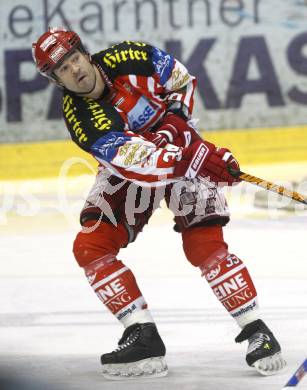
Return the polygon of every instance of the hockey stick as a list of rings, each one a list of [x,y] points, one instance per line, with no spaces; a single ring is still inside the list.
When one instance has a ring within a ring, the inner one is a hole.
[[[235,170],[230,167],[228,167],[228,169],[229,173],[233,176],[241,179],[241,180],[263,188],[279,194],[290,198],[294,200],[307,205],[307,198],[295,191],[292,191],[284,187],[262,179],[252,175],[245,173],[244,172]]]
[[[294,374],[289,380],[283,389],[285,389],[289,387],[294,387],[298,385],[307,372],[307,359],[305,359],[305,360],[299,367]]]

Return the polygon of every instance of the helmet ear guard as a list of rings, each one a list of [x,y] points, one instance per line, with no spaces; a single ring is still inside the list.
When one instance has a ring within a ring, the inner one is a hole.
[[[40,38],[36,42],[32,44],[32,54],[37,70],[45,77],[46,77],[60,85],[62,85],[54,74],[55,68],[69,55],[75,50],[79,50],[83,53],[87,53],[87,52],[83,45],[79,36],[76,32],[67,30],[61,27],[49,27],[49,30],[39,37]]]

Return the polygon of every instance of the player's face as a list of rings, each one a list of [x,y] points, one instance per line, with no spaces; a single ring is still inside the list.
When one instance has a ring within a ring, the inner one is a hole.
[[[95,85],[96,81],[95,71],[94,68],[90,62],[88,55],[75,50],[70,56],[63,60],[63,62],[53,71],[61,83],[68,89],[77,93],[85,93],[88,91],[92,90]]]

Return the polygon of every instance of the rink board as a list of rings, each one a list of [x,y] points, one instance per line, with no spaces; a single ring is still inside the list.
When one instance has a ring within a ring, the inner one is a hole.
[[[98,163],[88,154],[79,149],[72,141],[68,140],[66,141],[55,141],[32,143],[4,144],[0,146],[0,180],[7,180],[58,176],[61,168],[65,161],[70,160],[71,164],[67,174],[72,175],[78,175],[93,172]],[[297,126],[299,127],[279,128],[268,128],[248,130],[235,130],[202,132],[202,137],[220,146],[224,146],[229,148],[239,160],[241,164],[252,164],[307,160],[307,126]],[[70,159],[77,158],[77,161]]]

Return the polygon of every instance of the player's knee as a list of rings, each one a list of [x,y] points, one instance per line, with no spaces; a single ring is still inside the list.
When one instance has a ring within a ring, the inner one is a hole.
[[[96,260],[112,256],[115,258],[121,247],[125,246],[126,240],[126,234],[122,229],[106,223],[101,223],[95,227],[94,221],[90,221],[93,223],[87,222],[81,231],[77,235],[73,244],[73,252],[76,260],[81,267],[85,267]]]
[[[211,259],[217,256],[226,256],[228,253],[227,249],[228,247],[223,238],[222,226],[216,225],[215,226],[205,227],[194,227],[185,230],[182,234],[183,243],[183,247],[185,254],[187,258],[193,266],[202,268],[206,264],[211,261]]]
[[[93,233],[85,233],[81,231],[77,235],[73,244],[73,250],[74,256],[76,260],[81,267],[85,267],[94,261],[105,256],[109,254],[111,250],[110,246],[108,246],[106,240],[99,242],[97,234]]]

